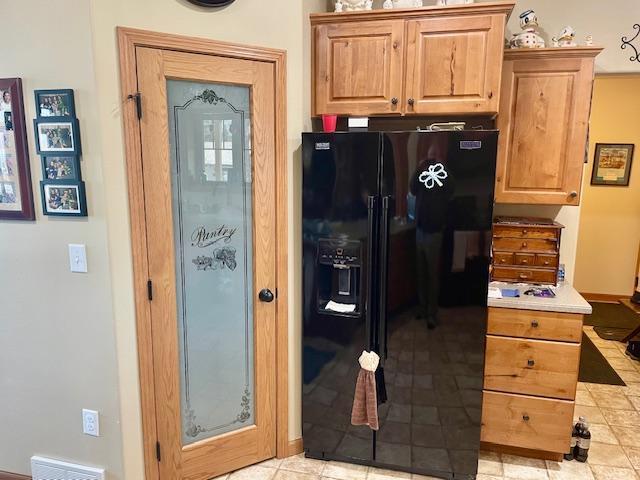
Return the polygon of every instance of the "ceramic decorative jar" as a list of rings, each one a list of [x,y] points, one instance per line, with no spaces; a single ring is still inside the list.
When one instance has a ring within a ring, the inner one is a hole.
[[[575,30],[570,26],[565,26],[558,36],[552,39],[554,47],[573,47],[577,46],[574,40],[576,35]]]
[[[383,8],[388,9],[399,9],[404,8],[423,7],[423,0],[385,0],[383,4]]]
[[[437,0],[437,5],[440,6],[454,5],[469,4],[474,3],[475,0]]]
[[[513,35],[509,43],[511,48],[545,48],[545,41],[538,33],[536,29],[538,26],[538,19],[536,13],[532,10],[527,10],[520,15],[520,26],[523,31]]]
[[[335,0],[335,12],[351,11],[372,10],[372,0]]]

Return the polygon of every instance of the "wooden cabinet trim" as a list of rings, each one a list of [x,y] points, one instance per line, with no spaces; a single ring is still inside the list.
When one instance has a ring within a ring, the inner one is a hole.
[[[491,2],[446,6],[429,6],[418,8],[396,9],[379,9],[367,11],[317,13],[310,14],[311,25],[316,25],[326,23],[334,23],[363,22],[371,20],[407,19],[423,17],[442,17],[472,15],[502,14],[506,16],[505,20],[508,20],[515,6],[516,1],[508,0],[510,1]]]

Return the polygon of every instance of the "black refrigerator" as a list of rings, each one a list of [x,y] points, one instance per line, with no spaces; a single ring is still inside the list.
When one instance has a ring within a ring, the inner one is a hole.
[[[474,130],[449,132],[381,132],[303,133],[303,222],[303,446],[307,457],[364,464],[450,479],[476,479],[480,437],[487,298],[498,131]],[[351,411],[359,367],[358,358],[363,350],[376,351],[381,358],[377,378],[379,430],[351,425]]]

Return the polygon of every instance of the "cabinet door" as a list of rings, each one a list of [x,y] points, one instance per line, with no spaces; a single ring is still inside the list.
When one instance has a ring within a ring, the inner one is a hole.
[[[358,23],[332,24],[315,26],[316,57],[315,62],[315,115],[330,114],[368,115],[400,113],[401,109],[404,26],[404,20],[388,20]]]
[[[586,152],[593,74],[593,58],[543,58],[537,59],[506,60],[503,72],[503,88],[498,126],[500,133],[496,190],[496,201],[500,203],[513,203],[579,205],[584,160]]]
[[[503,40],[505,19],[504,15],[484,15],[476,16],[437,18],[408,21],[408,30],[406,93],[406,103],[407,113],[423,114],[494,113],[498,112],[503,48]]]

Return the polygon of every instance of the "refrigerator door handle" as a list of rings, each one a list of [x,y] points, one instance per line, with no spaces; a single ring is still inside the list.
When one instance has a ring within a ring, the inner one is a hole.
[[[379,271],[379,298],[378,339],[379,356],[383,365],[387,355],[387,300],[388,266],[390,223],[389,215],[391,196],[385,196],[382,200],[381,244],[380,244]]]
[[[367,288],[366,305],[365,328],[367,347],[371,351],[374,341],[372,338],[373,312],[374,303],[375,261],[374,253],[375,251],[375,226],[376,200],[376,196],[368,196],[368,227],[367,231],[368,235],[367,242]]]

